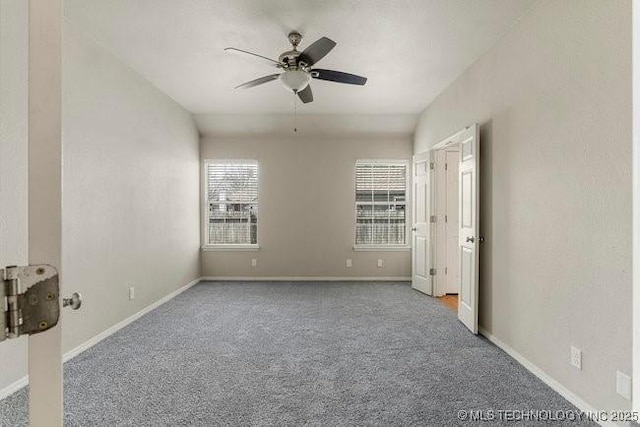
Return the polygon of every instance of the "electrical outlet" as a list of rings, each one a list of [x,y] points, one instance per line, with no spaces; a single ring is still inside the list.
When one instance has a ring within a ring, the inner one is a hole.
[[[383,266],[383,261],[382,259],[378,259],[377,262],[377,266],[378,268],[382,268]]]
[[[130,287],[129,290],[129,300],[133,300],[135,297],[135,287]]]
[[[352,259],[346,259],[346,267],[350,267],[348,268],[352,267]]]
[[[257,267],[258,263],[257,264],[257,259],[252,259],[251,262],[251,266],[253,267]]]
[[[631,377],[619,371],[616,371],[616,392],[627,400],[631,400],[632,388]]]
[[[582,370],[582,351],[579,349],[575,347],[571,346],[571,357],[570,361],[571,365],[578,369]]]

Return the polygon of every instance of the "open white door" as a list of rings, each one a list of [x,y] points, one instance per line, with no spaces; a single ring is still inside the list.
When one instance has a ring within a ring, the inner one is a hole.
[[[0,111],[3,123],[0,129],[3,168],[0,173],[3,201],[0,208],[0,234],[3,240],[0,263],[7,280],[7,302],[11,315],[5,317],[8,335],[3,327],[0,345],[14,352],[24,350],[25,338],[28,349],[29,407],[29,425],[33,427],[62,427],[63,417],[62,394],[62,347],[61,326],[52,320],[59,311],[51,309],[48,316],[39,312],[35,314],[14,296],[18,292],[33,291],[24,299],[31,306],[45,306],[59,308],[57,289],[49,286],[54,283],[55,269],[60,270],[61,254],[62,177],[61,106],[61,46],[62,0],[0,0],[2,30],[0,40]],[[0,360],[0,370],[16,369],[8,360]],[[8,264],[37,265],[37,267],[20,267],[4,269]],[[28,239],[28,250],[17,250],[18,246],[25,247]],[[19,233],[18,239],[6,238]],[[9,248],[16,239],[20,244]],[[13,274],[18,270],[26,274]],[[36,286],[33,282],[47,285]],[[5,282],[0,281],[4,291]],[[15,335],[23,336],[14,340]]]
[[[61,270],[62,235],[62,83],[61,78],[62,0],[29,0],[29,114],[28,118],[29,138],[29,264],[49,264]],[[48,426],[63,426],[62,377],[62,327],[60,321],[57,326],[45,332],[29,337],[29,418],[31,427]]]
[[[431,210],[430,171],[430,152],[426,152],[415,155],[413,159],[413,216],[414,225],[412,229],[413,233],[412,255],[412,287],[417,290],[429,295],[433,294],[432,277],[430,274],[431,264],[430,214]]]
[[[478,235],[479,219],[479,188],[478,184],[479,162],[479,139],[478,126],[474,124],[459,133],[460,149],[459,188],[459,278],[460,282],[459,291],[458,317],[474,334],[478,334],[478,304],[479,282],[479,245],[481,240]]]

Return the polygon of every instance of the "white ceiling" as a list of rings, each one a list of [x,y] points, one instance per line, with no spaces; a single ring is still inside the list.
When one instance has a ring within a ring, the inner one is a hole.
[[[512,26],[532,5],[534,0],[177,0],[65,0],[65,16],[72,25],[91,37],[192,113],[221,114],[292,114],[293,95],[286,92],[278,81],[248,90],[233,90],[236,85],[277,71],[264,64],[223,53],[223,48],[231,46],[255,52],[276,59],[280,53],[290,48],[286,36],[294,28],[303,34],[301,49],[325,35],[338,44],[317,66],[368,76],[367,86],[360,87],[314,80],[312,84],[315,102],[297,107],[300,114],[417,114]]]

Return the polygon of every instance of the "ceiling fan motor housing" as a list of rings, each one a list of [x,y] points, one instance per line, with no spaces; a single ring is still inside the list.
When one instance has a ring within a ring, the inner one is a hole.
[[[293,67],[297,65],[297,60],[300,54],[301,53],[296,50],[290,50],[292,51],[287,51],[282,53],[279,57],[279,62],[288,66]]]
[[[280,63],[285,64],[291,67],[297,66],[297,60],[300,54],[297,50],[297,46],[298,46],[302,38],[301,34],[294,30],[289,33],[288,39],[292,46],[292,50],[284,52],[280,55],[279,59]]]

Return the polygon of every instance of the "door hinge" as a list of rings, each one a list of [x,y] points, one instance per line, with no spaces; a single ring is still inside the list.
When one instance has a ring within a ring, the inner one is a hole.
[[[430,276],[435,276],[436,274],[436,270],[435,268],[431,268],[429,271]]]
[[[448,169],[448,163],[445,163],[445,171],[449,170]]]
[[[448,215],[445,215],[445,223],[449,222],[448,221]]]
[[[430,215],[430,222],[432,223],[436,223],[437,219],[436,215],[432,215],[431,217]]]
[[[430,162],[430,169],[433,170],[435,166],[434,162]]]
[[[0,341],[25,335],[31,335],[45,331],[57,325],[60,313],[59,298],[59,284],[57,270],[51,265],[34,265],[32,266],[10,266],[0,270],[0,320]]]
[[[445,267],[445,275],[449,274],[448,273],[448,267]]]

